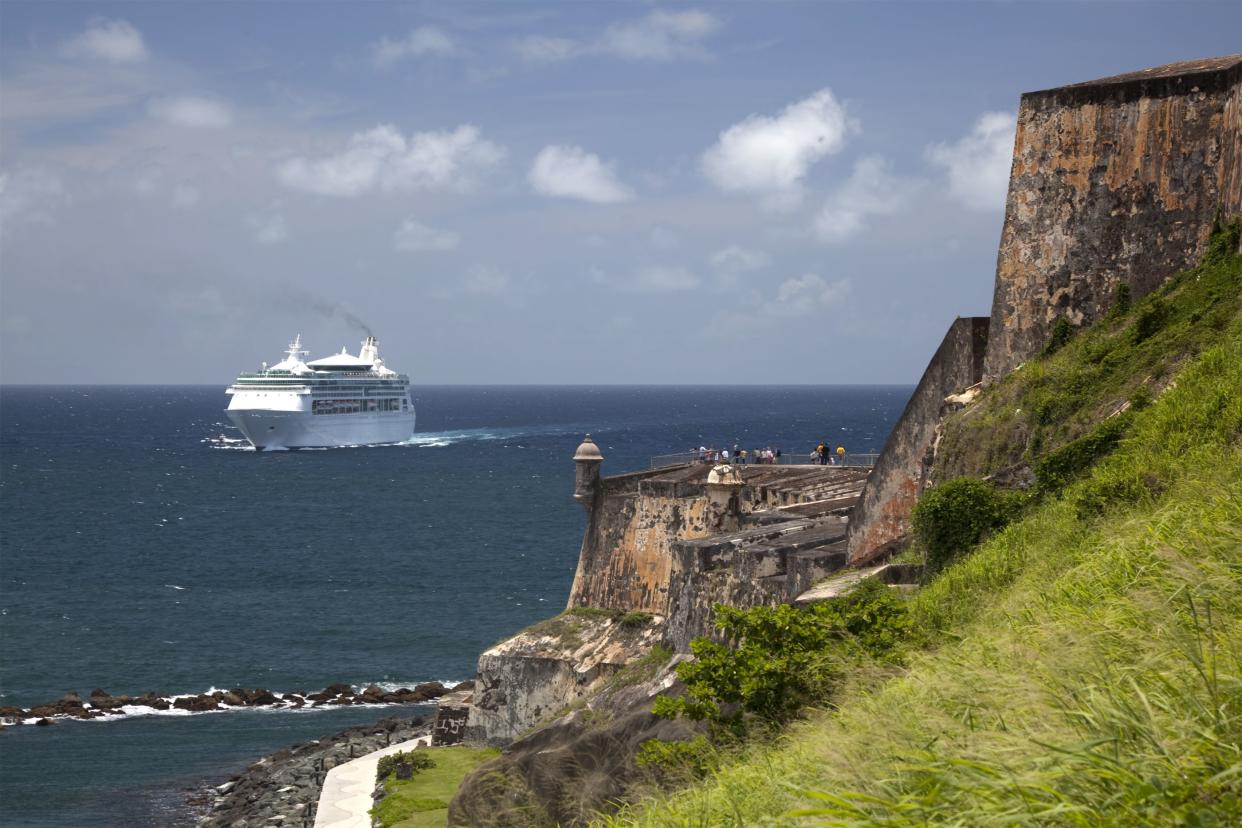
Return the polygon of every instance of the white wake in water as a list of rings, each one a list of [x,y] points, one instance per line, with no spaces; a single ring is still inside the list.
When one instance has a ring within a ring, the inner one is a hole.
[[[364,444],[333,447],[302,448],[298,451],[321,451],[330,448],[382,448],[395,447],[418,448],[440,448],[462,443],[482,441],[499,441],[512,442],[531,437],[575,435],[583,433],[583,427],[575,425],[556,425],[552,426],[520,426],[516,427],[467,429],[417,433],[405,441],[391,444]],[[214,450],[256,451],[245,439],[228,437],[224,432],[217,435],[199,440]]]

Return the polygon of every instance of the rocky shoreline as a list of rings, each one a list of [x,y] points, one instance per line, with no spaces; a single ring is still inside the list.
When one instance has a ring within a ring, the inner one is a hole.
[[[0,707],[0,725],[52,725],[56,720],[71,719],[84,720],[177,710],[189,713],[198,713],[250,708],[299,709],[333,706],[418,704],[431,702],[455,689],[469,686],[468,682],[449,689],[439,682],[428,682],[388,692],[373,684],[359,690],[348,684],[333,684],[318,692],[295,691],[280,693],[263,688],[237,688],[200,693],[165,696],[148,693],[136,696],[111,694],[100,688],[93,689],[85,702],[76,691],[68,693],[57,701],[25,708],[10,706]]]
[[[190,797],[188,804],[193,812],[199,815],[198,828],[253,828],[257,826],[281,826],[285,828],[313,828],[316,809],[324,778],[333,767],[388,746],[429,734],[432,728],[432,718],[424,716],[409,718],[387,718],[372,724],[353,727],[329,737],[290,747],[260,759],[242,772],[220,785],[203,790]]]

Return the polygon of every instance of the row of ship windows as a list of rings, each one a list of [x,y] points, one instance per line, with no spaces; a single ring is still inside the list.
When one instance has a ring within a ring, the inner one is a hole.
[[[316,415],[341,414],[346,414],[366,412],[389,412],[403,410],[406,406],[406,400],[395,398],[387,399],[352,399],[318,400],[312,401],[312,413]]]

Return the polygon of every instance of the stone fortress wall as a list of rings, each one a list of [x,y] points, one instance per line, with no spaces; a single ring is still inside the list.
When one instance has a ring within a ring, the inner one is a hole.
[[[1108,311],[1118,285],[1127,284],[1136,299],[1155,289],[1167,277],[1194,264],[1201,255],[1216,211],[1232,216],[1242,212],[1242,55],[1181,63],[1023,95],[1021,99],[1005,219],[999,249],[986,369],[988,378],[999,378],[1041,350],[1057,317],[1065,317],[1074,325],[1090,324]]]
[[[1214,216],[1242,214],[1242,55],[1181,63],[1023,95],[1021,100],[1003,230],[998,255],[992,311],[985,334],[972,319],[972,347],[954,346],[965,320],[956,320],[922,377],[913,399],[894,429],[850,526],[850,556],[855,561],[871,559],[907,533],[910,512],[928,478],[927,451],[946,409],[945,398],[981,380],[999,379],[1042,350],[1057,319],[1063,317],[1075,326],[1090,324],[1108,312],[1119,284],[1128,285],[1135,300],[1156,288],[1164,279],[1195,264],[1204,251]],[[977,365],[981,346],[986,348],[981,374]]]

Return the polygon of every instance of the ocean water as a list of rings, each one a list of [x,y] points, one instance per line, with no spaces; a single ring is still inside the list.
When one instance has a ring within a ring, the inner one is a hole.
[[[605,475],[646,468],[650,456],[708,445],[780,446],[786,453],[805,453],[823,438],[857,452],[878,451],[912,390],[907,386],[829,387],[423,387],[415,390],[419,432],[407,445],[257,454],[244,448],[221,414],[226,401],[221,386],[36,387],[0,387],[0,705],[28,706],[99,687],[113,693],[182,693],[237,686],[315,690],[333,683],[408,685],[428,680],[458,681],[472,676],[476,654],[503,637],[564,608],[586,519],[572,499],[572,454],[584,431],[591,431],[605,456]],[[245,711],[10,727],[0,733],[0,826],[185,825],[185,790],[226,777],[267,752],[404,710],[390,707],[297,712]]]

